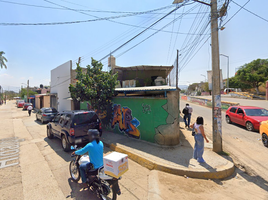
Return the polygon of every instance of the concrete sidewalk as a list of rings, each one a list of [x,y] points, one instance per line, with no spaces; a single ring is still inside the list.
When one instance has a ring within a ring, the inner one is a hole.
[[[196,160],[192,158],[193,152],[194,141],[194,137],[191,135],[191,131],[183,128],[181,128],[181,132],[180,139],[181,143],[179,145],[172,147],[165,147],[144,141],[131,138],[127,137],[126,135],[122,135],[107,131],[104,131],[102,135],[102,140],[104,145],[115,151],[127,154],[130,159],[151,170],[158,170],[177,175],[185,176],[194,178],[211,179],[222,179],[227,177],[233,174],[234,170],[234,164],[230,161],[212,151],[212,142],[206,143],[203,157],[206,163],[200,164]]]

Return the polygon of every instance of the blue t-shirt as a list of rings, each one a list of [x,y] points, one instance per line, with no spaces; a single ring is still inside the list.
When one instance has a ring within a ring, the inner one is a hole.
[[[90,159],[90,161],[93,165],[95,170],[96,169],[102,166],[103,166],[103,145],[102,141],[99,141],[98,145],[95,139],[93,142],[89,143],[84,147],[81,149],[76,151],[75,154],[80,155],[82,155],[88,152],[89,157]]]

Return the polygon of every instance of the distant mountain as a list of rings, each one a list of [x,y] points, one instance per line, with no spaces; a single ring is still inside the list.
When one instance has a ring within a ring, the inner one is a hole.
[[[189,85],[179,85],[178,87],[182,90],[187,90],[188,86]]]

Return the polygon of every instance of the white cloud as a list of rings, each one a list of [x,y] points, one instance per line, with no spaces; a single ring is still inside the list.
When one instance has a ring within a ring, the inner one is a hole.
[[[14,78],[14,77],[8,74],[0,74],[0,77],[7,78],[9,79]]]

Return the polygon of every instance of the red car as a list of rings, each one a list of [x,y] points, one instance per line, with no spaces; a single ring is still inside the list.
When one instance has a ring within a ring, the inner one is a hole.
[[[19,100],[21,101],[18,101],[17,106],[17,108],[23,108],[23,106],[25,102],[23,100]]]
[[[231,123],[235,123],[246,127],[247,130],[252,131],[257,130],[258,132],[261,122],[264,121],[268,120],[268,110],[265,109],[260,107],[250,106],[230,106],[226,112],[226,122],[230,124]]]

